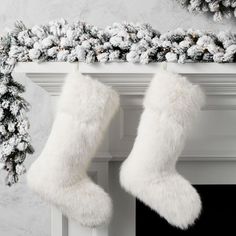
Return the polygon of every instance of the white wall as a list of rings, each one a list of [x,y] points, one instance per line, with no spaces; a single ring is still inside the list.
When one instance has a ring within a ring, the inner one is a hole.
[[[1,0],[0,13],[0,29],[13,24],[16,19],[22,19],[27,25],[31,26],[35,24],[45,23],[49,20],[62,17],[67,19],[70,21],[76,19],[83,19],[90,23],[103,26],[116,22],[124,21],[143,22],[151,23],[154,27],[162,32],[178,27],[189,28],[197,28],[217,31],[230,29],[236,31],[236,25],[234,20],[228,21],[221,24],[213,22],[211,18],[204,17],[199,15],[195,16],[189,13],[178,5],[175,0],[68,0],[8,0]]]
[[[50,207],[45,203],[40,200],[41,199],[26,187],[26,175],[22,176],[19,183],[10,188],[4,185],[5,170],[0,173],[0,236],[50,236]],[[26,161],[27,167],[37,158],[43,147],[50,131],[53,118],[50,97],[46,92],[28,79],[23,75],[18,74],[14,76],[18,81],[25,85],[26,89],[24,96],[31,105],[31,109],[28,114],[30,121],[32,142],[35,149],[34,155],[29,155]]]
[[[0,32],[3,32],[5,27],[11,27],[17,19],[21,19],[29,26],[37,24],[45,23],[50,20],[63,17],[71,21],[75,19],[81,19],[93,24],[100,26],[104,26],[116,22],[126,21],[139,22],[146,22],[151,24],[157,29],[162,32],[179,27],[188,28],[195,28],[215,31],[226,30],[234,30],[236,33],[236,25],[234,20],[225,22],[221,24],[213,22],[211,18],[199,15],[195,16],[187,12],[183,9],[173,0],[68,0],[1,0],[0,5]],[[50,216],[48,206],[42,202],[28,190],[23,179],[20,184],[10,189],[5,187],[0,180],[0,236],[50,236]],[[49,99],[43,91],[27,82],[28,99],[34,107],[30,115],[32,126],[33,137],[37,153],[27,161],[32,162],[37,156],[41,149],[46,139],[49,129],[51,120]]]

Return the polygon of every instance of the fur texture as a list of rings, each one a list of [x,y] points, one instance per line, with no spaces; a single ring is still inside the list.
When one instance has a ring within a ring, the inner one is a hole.
[[[205,98],[203,93],[199,86],[191,84],[187,79],[181,76],[164,71],[158,73],[152,81],[144,99],[144,111],[142,115],[138,129],[138,133],[132,150],[129,156],[122,165],[120,175],[120,181],[124,189],[135,196],[166,219],[171,224],[185,230],[188,226],[193,224],[200,213],[201,209],[201,201],[199,195],[187,180],[177,173],[176,168],[176,162],[183,149],[188,131],[204,103]]]
[[[119,105],[119,96],[114,90],[97,81],[81,75],[73,74],[67,78],[58,105],[58,110],[56,118],[53,125],[52,130],[45,147],[40,156],[32,165],[28,172],[27,178],[29,187],[41,196],[45,200],[61,209],[64,214],[78,221],[82,226],[95,227],[103,224],[109,222],[112,212],[112,203],[110,198],[106,192],[99,186],[92,182],[87,173],[90,163],[95,154],[98,147],[103,139],[104,133],[117,109]]]

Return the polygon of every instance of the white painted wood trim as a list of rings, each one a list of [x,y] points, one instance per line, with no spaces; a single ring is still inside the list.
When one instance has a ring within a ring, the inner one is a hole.
[[[80,63],[54,62],[39,63],[31,62],[23,62],[17,64],[14,70],[17,73],[26,73],[29,78],[49,92],[52,96],[56,96],[60,94],[60,90],[65,78],[66,74],[71,73],[74,71],[78,71],[83,74],[89,74],[95,77],[102,82],[114,87],[121,95],[143,95],[154,73],[163,67],[161,63],[153,63],[146,65],[127,63],[126,62],[120,63],[109,63],[105,64],[99,63],[90,64]],[[223,64],[209,63],[191,63],[185,64],[167,63],[167,70],[172,71],[190,76],[190,80],[195,83],[200,84],[205,90],[208,95],[216,95],[229,96],[236,95],[236,64],[234,63]],[[112,74],[112,79],[108,76]]]
[[[80,65],[80,69],[79,69],[81,73],[90,73],[88,74],[97,73],[104,73],[133,74],[141,74],[139,73],[148,74],[152,74],[156,72],[163,67],[163,63],[152,63],[145,65],[141,64],[137,64],[125,62],[121,62],[119,63],[105,63],[107,64],[99,63],[90,64],[82,63]],[[166,65],[166,70],[182,74],[236,74],[236,64],[234,63],[223,64],[211,63],[188,63],[184,64],[172,63],[168,63],[164,62]]]
[[[65,74],[73,72],[73,70],[78,70],[79,64],[80,63],[76,63],[58,62],[44,62],[40,63],[34,62],[18,62],[13,70],[17,73],[51,73],[60,74],[65,73]]]
[[[68,221],[66,217],[56,208],[55,207],[51,207],[51,236],[68,236]]]
[[[14,70],[19,73],[56,73],[69,73],[73,71],[78,69],[81,73],[98,74],[106,74],[110,73],[115,74],[151,74],[156,73],[158,69],[162,68],[162,63],[152,63],[145,65],[141,64],[137,64],[125,62],[99,63],[94,63],[90,64],[84,63],[52,62],[45,62],[41,63],[33,62],[21,62],[16,65]],[[176,73],[187,74],[224,74],[236,74],[236,63],[228,63],[224,64],[214,63],[188,63],[184,64],[172,63],[166,63],[166,70],[171,71]]]

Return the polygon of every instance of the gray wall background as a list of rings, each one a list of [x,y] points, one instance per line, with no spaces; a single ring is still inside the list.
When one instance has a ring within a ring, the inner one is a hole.
[[[181,8],[175,0],[66,0],[1,0],[0,15],[0,28],[1,30],[8,26],[10,26],[14,23],[16,19],[21,19],[29,26],[37,24],[45,23],[50,20],[63,17],[71,21],[75,19],[81,19],[93,24],[100,26],[104,26],[116,22],[126,21],[139,22],[146,22],[151,24],[162,32],[179,27],[188,28],[195,28],[218,31],[221,30],[232,30],[236,31],[236,21],[232,20],[226,21],[221,24],[212,22],[212,19],[199,15],[194,15]]]
[[[69,21],[80,19],[102,27],[116,22],[129,21],[150,23],[155,28],[163,32],[179,27],[186,28],[194,28],[213,31],[217,32],[223,30],[232,30],[236,32],[236,20],[225,21],[221,24],[213,22],[211,18],[201,15],[194,15],[189,13],[178,5],[175,0],[67,0],[0,0],[0,32],[3,33],[6,27],[11,27],[17,19],[23,20],[27,26],[31,26],[35,24],[42,24],[54,19],[63,17]],[[24,177],[18,185],[9,189],[3,185],[3,173],[0,173],[0,236],[50,236],[50,208],[27,189]],[[47,94],[40,88],[28,81],[23,76],[19,79],[26,84],[27,94],[25,95],[32,106],[30,117],[32,129],[32,136],[36,152],[34,156],[28,158],[28,166],[38,156],[44,144],[49,132],[52,118],[50,104],[50,100]]]

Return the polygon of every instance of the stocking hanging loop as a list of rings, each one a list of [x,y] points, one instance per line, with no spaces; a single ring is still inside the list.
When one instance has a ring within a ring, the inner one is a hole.
[[[161,63],[161,67],[163,71],[167,71],[167,62],[165,61]]]

